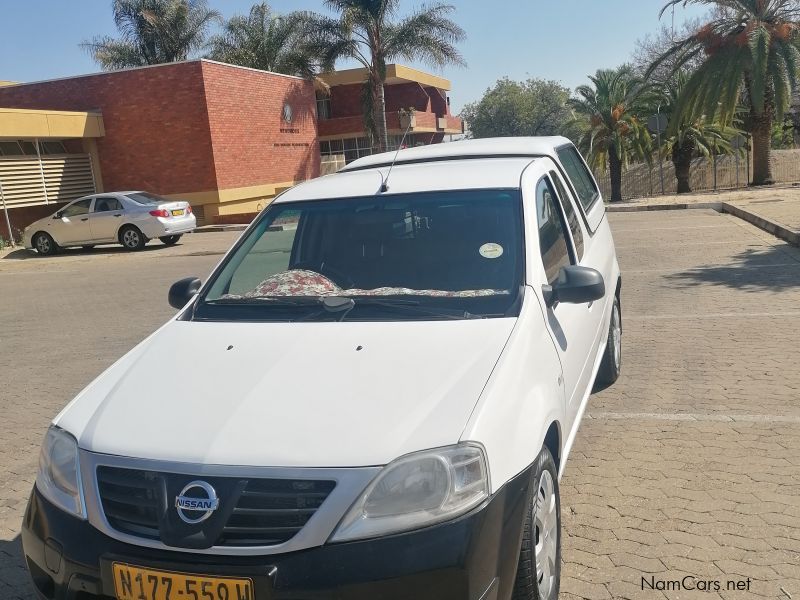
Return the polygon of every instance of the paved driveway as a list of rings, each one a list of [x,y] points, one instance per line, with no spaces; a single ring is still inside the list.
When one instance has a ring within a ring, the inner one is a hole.
[[[612,215],[624,278],[623,294],[625,363],[621,380],[612,388],[593,397],[562,483],[564,525],[562,598],[619,598],[800,598],[800,369],[796,367],[797,333],[800,328],[800,253],[734,218],[697,210]],[[207,273],[236,234],[205,234],[186,237],[184,243],[172,249],[157,248],[138,254],[98,251],[39,260],[0,260],[0,489],[0,598],[30,598],[20,555],[18,528],[35,473],[39,443],[50,418],[88,381],[173,313],[165,301],[168,284],[183,276]],[[722,585],[720,593],[674,591],[674,586],[687,575]],[[750,590],[726,591],[727,585],[746,587]]]
[[[800,369],[797,365],[797,333],[800,328],[800,252],[733,217],[705,210],[615,214],[611,217],[623,273],[624,373],[615,387],[592,397],[561,487],[565,528],[562,590],[565,597],[608,598],[800,598]],[[690,588],[708,580],[711,593],[675,589],[687,574]]]

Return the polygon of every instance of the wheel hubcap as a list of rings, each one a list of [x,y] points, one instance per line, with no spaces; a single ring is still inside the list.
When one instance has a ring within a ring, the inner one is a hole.
[[[612,312],[611,333],[612,348],[615,368],[616,367],[618,371],[621,363],[621,329],[618,306],[615,304]]]
[[[556,568],[558,537],[558,523],[554,481],[549,471],[544,471],[538,483],[536,500],[534,504],[533,514],[536,571],[540,598],[550,598],[554,589]]]
[[[139,240],[139,236],[136,232],[132,230],[127,230],[123,235],[123,240],[126,245],[130,247],[134,247],[138,245]]]
[[[50,244],[48,239],[44,236],[40,236],[37,240],[37,250],[43,253],[47,253],[50,248]]]

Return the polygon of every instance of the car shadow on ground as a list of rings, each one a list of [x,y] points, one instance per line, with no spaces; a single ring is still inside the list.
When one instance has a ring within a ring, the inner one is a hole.
[[[729,264],[701,266],[664,277],[676,286],[687,288],[710,284],[750,292],[773,291],[785,291],[800,286],[800,251],[790,246],[777,245],[765,249],[748,249],[733,256],[733,262]]]
[[[93,248],[70,248],[62,249],[56,254],[48,256],[40,256],[36,251],[23,248],[13,251],[2,257],[0,260],[17,260],[40,259],[69,256],[95,256],[125,254],[131,254],[145,252],[151,252],[168,248],[173,248],[182,246],[180,242],[171,246],[156,241],[146,245],[143,249],[136,251],[131,251],[121,246],[110,245],[104,246],[97,246]]]
[[[28,573],[25,564],[20,535],[18,534],[12,541],[0,540],[0,575],[0,595],[4,598],[15,598],[34,599],[34,590]]]

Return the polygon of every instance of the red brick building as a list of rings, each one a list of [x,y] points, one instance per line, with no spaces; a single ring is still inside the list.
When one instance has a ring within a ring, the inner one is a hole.
[[[59,204],[94,191],[142,189],[191,201],[202,223],[239,222],[252,217],[281,191],[299,182],[320,175],[321,163],[326,172],[370,151],[366,143],[359,96],[364,71],[341,71],[324,76],[331,90],[318,98],[313,84],[303,79],[223,64],[204,59],[41,82],[0,86],[0,184],[15,229],[56,210]],[[406,145],[439,142],[446,133],[461,133],[461,122],[449,113],[447,80],[392,64],[386,88],[387,118],[394,146],[410,124]],[[398,113],[402,110],[409,112],[402,129]],[[4,222],[0,234],[6,235]]]
[[[386,114],[390,149],[396,149],[408,130],[403,146],[411,146],[443,142],[445,135],[462,134],[463,130],[461,119],[453,116],[450,111],[450,103],[447,93],[451,88],[448,80],[401,65],[388,65],[385,92]],[[323,75],[322,79],[330,86],[330,94],[318,97],[318,128],[321,154],[325,163],[326,157],[338,166],[372,153],[372,148],[364,130],[361,98],[362,86],[366,79],[366,71],[362,69],[351,69]]]

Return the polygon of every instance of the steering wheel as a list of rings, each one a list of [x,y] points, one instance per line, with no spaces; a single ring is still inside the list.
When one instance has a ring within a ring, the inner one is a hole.
[[[341,289],[347,289],[354,287],[354,281],[349,275],[335,268],[328,266],[324,262],[322,266],[306,262],[298,264],[292,266],[292,269],[299,269],[311,271],[320,274]]]

